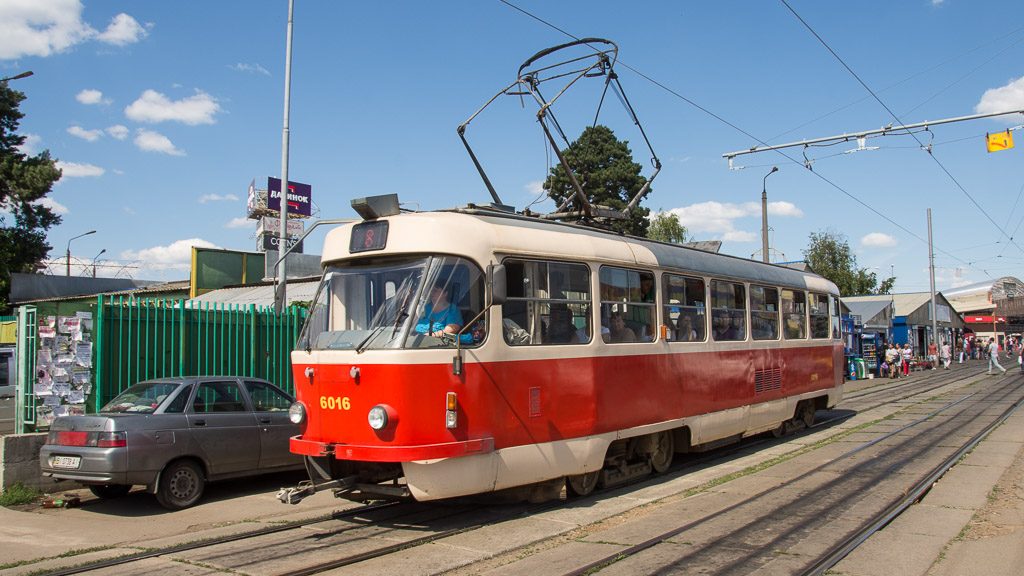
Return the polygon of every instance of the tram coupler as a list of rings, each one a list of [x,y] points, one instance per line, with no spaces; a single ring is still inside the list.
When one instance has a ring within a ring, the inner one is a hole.
[[[290,488],[281,488],[276,496],[282,503],[291,504],[297,504],[307,497],[312,495],[319,491],[328,490],[334,490],[337,495],[337,491],[350,491],[355,487],[358,476],[351,476],[340,479],[321,482],[316,482],[309,480],[299,482],[297,486]]]

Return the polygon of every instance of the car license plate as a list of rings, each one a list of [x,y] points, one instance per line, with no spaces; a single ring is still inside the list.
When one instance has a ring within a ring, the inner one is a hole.
[[[53,468],[72,469],[76,469],[80,467],[81,456],[53,456],[51,462]]]

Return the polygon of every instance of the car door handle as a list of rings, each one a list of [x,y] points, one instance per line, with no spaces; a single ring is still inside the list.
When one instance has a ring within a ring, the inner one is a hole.
[[[205,420],[195,420],[194,422],[193,420],[193,425],[198,427],[205,426],[206,422]]]
[[[271,419],[269,417],[265,418],[261,418],[263,417],[259,418],[259,422],[262,424],[269,424],[271,423]]]

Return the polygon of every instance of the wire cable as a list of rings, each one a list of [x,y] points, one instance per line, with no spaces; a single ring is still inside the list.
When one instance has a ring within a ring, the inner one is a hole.
[[[836,59],[887,112],[901,125],[905,124],[895,113],[831,47],[789,4],[786,0],[779,0]],[[995,227],[1000,232],[1024,254],[1024,250],[1013,239],[992,217],[961,184],[937,157],[929,151],[929,156],[956,186]],[[910,134],[923,148],[925,146],[915,134]]]
[[[764,146],[769,146],[765,141],[655,79],[619,59],[618,64],[661,89],[727,126]],[[809,169],[809,172],[833,188],[903,232],[927,245],[927,240],[886,215],[818,172]],[[553,24],[531,13],[507,0],[498,1],[530,18],[575,40],[580,40],[580,38]],[[969,267],[984,273],[988,277],[992,277],[983,269],[975,268],[966,261],[932,244],[935,250]],[[792,157],[780,150],[773,150],[790,162],[804,168],[804,163]]]

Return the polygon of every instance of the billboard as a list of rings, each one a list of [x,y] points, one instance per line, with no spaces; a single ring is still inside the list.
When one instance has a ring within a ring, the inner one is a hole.
[[[280,239],[278,235],[270,234],[259,235],[258,246],[263,252],[272,251],[277,251],[281,239]],[[288,245],[289,247],[297,243],[299,237],[294,235],[288,235]],[[290,253],[303,253],[303,247],[302,243],[298,243],[298,246]]]
[[[293,214],[308,217],[312,215],[311,190],[311,185],[290,181],[288,183],[287,210],[289,214]],[[267,209],[274,211],[280,211],[281,185],[281,179],[268,176],[268,188]]]
[[[268,234],[280,235],[280,217],[264,216],[259,221],[257,228],[257,236]],[[288,219],[287,231],[289,236],[301,236],[304,232],[304,221],[295,219]]]

